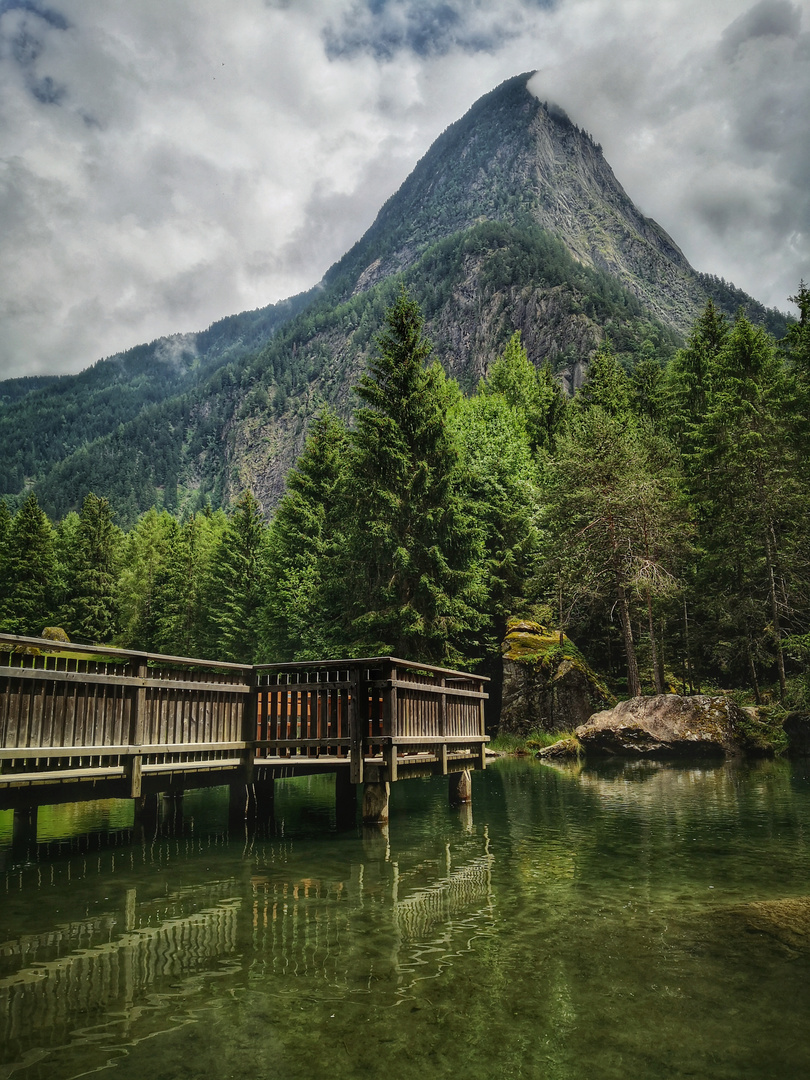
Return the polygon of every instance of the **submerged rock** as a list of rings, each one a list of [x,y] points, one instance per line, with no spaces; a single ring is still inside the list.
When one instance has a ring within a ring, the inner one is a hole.
[[[537,730],[554,731],[569,731],[586,721],[595,710],[613,704],[615,700],[588,665],[568,638],[543,626],[530,620],[509,619],[503,647],[503,691],[499,731],[524,737]]]
[[[741,753],[748,748],[751,721],[740,707],[725,696],[684,696],[669,694],[650,697],[638,697],[621,702],[612,709],[597,713],[575,731],[586,755],[606,755],[667,758],[703,756],[720,758]]]
[[[802,896],[793,898],[753,902],[729,909],[728,914],[741,921],[746,929],[751,932],[764,934],[775,939],[791,949],[805,951],[810,949],[810,897]]]

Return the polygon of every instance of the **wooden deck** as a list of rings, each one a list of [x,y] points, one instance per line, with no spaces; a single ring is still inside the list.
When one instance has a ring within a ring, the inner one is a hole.
[[[0,808],[106,797],[138,797],[147,793],[219,784],[246,784],[320,771],[338,772],[351,784],[383,784],[414,776],[455,773],[485,767],[484,677],[386,657],[277,665],[240,665],[114,649],[67,645],[51,641],[0,634]]]

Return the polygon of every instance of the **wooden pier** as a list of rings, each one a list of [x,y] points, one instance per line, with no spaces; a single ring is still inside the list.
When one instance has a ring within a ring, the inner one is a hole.
[[[363,785],[365,820],[385,820],[389,784],[406,778],[439,774],[451,777],[451,799],[468,800],[470,770],[485,768],[487,738],[484,727],[485,677],[387,657],[266,665],[239,665],[0,634],[0,809],[114,797],[139,799],[201,786],[230,785],[237,809],[261,789],[271,794],[274,779],[328,771],[336,774],[338,792],[353,800],[358,785]]]

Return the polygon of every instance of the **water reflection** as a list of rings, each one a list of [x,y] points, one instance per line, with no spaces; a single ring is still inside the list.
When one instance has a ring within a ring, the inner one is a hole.
[[[73,1068],[98,1068],[127,1056],[142,1040],[191,1021],[193,1008],[214,1006],[222,992],[234,995],[272,980],[277,992],[288,993],[291,980],[306,983],[308,995],[318,986],[333,1000],[382,987],[388,1008],[407,996],[415,981],[437,976],[449,954],[466,945],[477,924],[492,920],[492,855],[486,829],[474,833],[470,814],[446,814],[453,835],[400,859],[389,828],[301,840],[300,822],[318,815],[312,804],[265,830],[235,838],[218,829],[201,834],[192,815],[164,814],[149,836],[132,831],[129,844],[99,850],[54,857],[52,848],[40,848],[40,862],[14,867],[1,879],[4,899],[0,924],[0,1075],[68,1075]]]
[[[394,787],[388,828],[339,830],[331,783],[321,778],[278,788],[275,821],[236,836],[228,832],[226,800],[196,795],[162,811],[149,829],[114,830],[91,839],[64,835],[0,877],[0,1077],[55,1080],[108,1070],[115,1080],[329,1076],[341,1080],[383,1071],[396,1080],[459,1076],[578,1080],[686,1076],[736,1078],[804,1075],[810,1067],[810,1043],[803,1032],[810,1001],[810,782],[803,768],[778,762],[746,767],[550,769],[535,763],[506,761],[474,779],[474,806],[449,811],[445,785],[413,781]]]

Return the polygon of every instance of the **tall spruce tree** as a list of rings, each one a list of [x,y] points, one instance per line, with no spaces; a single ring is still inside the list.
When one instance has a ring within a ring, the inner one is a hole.
[[[537,524],[539,501],[539,473],[523,414],[513,407],[501,393],[480,392],[474,396],[460,400],[451,413],[451,422],[461,454],[460,493],[469,509],[470,517],[480,536],[483,561],[481,568],[482,631],[489,636],[479,641],[478,652],[490,651],[504,639],[507,616],[526,608],[529,583],[535,577],[540,550],[540,535]]]
[[[492,366],[487,376],[479,385],[479,394],[500,394],[522,419],[532,451],[550,449],[561,426],[565,410],[565,398],[552,376],[548,362],[538,369],[532,364],[522,343],[520,331],[516,331],[510,339],[503,353]]]
[[[346,427],[332,412],[324,411],[313,423],[303,454],[287,476],[286,491],[272,522],[268,540],[268,573],[267,594],[262,621],[262,654],[269,661],[317,659],[340,655],[348,647],[347,602],[344,578],[345,529],[352,510],[345,494],[349,439]]]
[[[217,551],[228,523],[224,511],[209,512],[193,514],[180,528],[175,529],[170,536],[160,581],[159,604],[156,618],[158,645],[161,651],[183,656],[206,656],[206,630],[210,623],[207,603],[211,592],[206,586],[210,580],[214,555]]]
[[[44,511],[40,508],[35,494],[31,491],[7,528],[7,535],[2,569],[5,581],[4,594],[0,603],[0,628],[7,633],[39,636],[46,625],[53,621],[56,568],[53,528]]]
[[[710,299],[695,324],[685,347],[677,352],[667,371],[665,391],[668,434],[686,456],[687,469],[697,465],[689,456],[695,449],[695,430],[704,420],[714,383],[717,358],[727,339],[728,326],[725,318]]]
[[[70,591],[65,603],[65,628],[71,636],[75,635],[93,642],[106,643],[112,641],[118,629],[118,558],[122,535],[113,522],[113,514],[107,499],[98,497],[91,492],[85,497],[80,514],[72,556],[68,564]]]
[[[166,511],[159,511],[153,507],[141,516],[126,538],[119,584],[119,594],[121,621],[121,643],[127,647],[152,651],[167,651],[168,642],[161,633],[164,597],[167,582],[169,553],[180,528],[175,518]],[[193,589],[194,583],[189,579],[187,589]]]
[[[418,306],[403,290],[385,317],[385,330],[377,340],[377,352],[355,391],[364,405],[358,410],[352,440],[349,492],[353,511],[347,527],[347,595],[352,602],[353,650],[358,653],[393,653],[409,659],[446,663],[461,663],[463,642],[481,621],[475,605],[480,596],[480,541],[459,488],[458,453],[447,422],[447,411],[460,394],[456,385],[448,381],[439,365],[425,366],[432,346],[423,333],[423,319]]]
[[[759,697],[758,660],[774,662],[783,698],[786,681],[783,646],[786,619],[789,623],[794,609],[793,595],[803,587],[804,566],[797,556],[796,539],[805,527],[806,496],[802,484],[803,464],[797,457],[791,429],[792,408],[786,375],[767,333],[740,314],[718,354],[704,418],[696,427],[692,492],[700,514],[702,547],[705,553],[699,578],[713,634],[726,642],[724,662],[732,670],[741,663]]]
[[[265,602],[267,569],[266,526],[259,504],[251,492],[245,491],[236,502],[234,509],[212,558],[210,584],[206,598],[211,624],[206,648],[209,656],[241,663],[252,663],[257,653],[261,630],[261,613]]]

